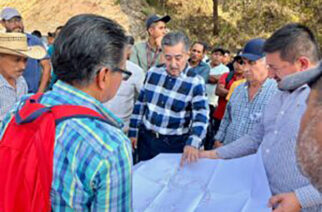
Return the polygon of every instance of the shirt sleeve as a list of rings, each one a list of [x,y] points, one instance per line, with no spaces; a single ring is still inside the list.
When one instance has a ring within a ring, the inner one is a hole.
[[[215,137],[215,140],[218,140],[222,142],[222,143],[224,142],[227,129],[231,121],[231,102],[228,102],[225,111],[224,116],[220,124],[220,125],[219,129]]]
[[[200,78],[200,83],[196,85],[193,89],[192,94],[193,95],[192,100],[192,119],[191,134],[186,142],[186,145],[190,145],[196,148],[200,147],[202,141],[205,137],[207,129],[209,117],[209,109],[205,88],[205,84],[201,82]]]
[[[209,78],[210,68],[208,65],[205,65],[204,68],[205,69],[202,73],[202,77],[205,81],[205,83],[207,83]]]
[[[135,81],[135,92],[138,93],[139,93],[142,87],[143,87],[144,79],[145,78],[143,69],[140,68],[139,70],[139,67],[135,73],[136,74]]]
[[[260,145],[263,139],[264,135],[264,127],[263,122],[264,116],[259,116],[258,119],[258,123],[249,134],[246,135],[229,144],[224,146],[217,149],[216,150],[218,156],[225,159],[237,158],[240,157],[255,153]]]
[[[140,66],[138,56],[138,48],[136,44],[134,47],[133,45],[132,52],[130,57],[130,61],[131,61],[136,64]]]
[[[145,98],[145,92],[144,85],[143,85],[138,98],[134,106],[133,112],[131,117],[130,120],[128,136],[131,138],[132,137],[136,138],[138,134],[138,129],[143,119],[144,112],[146,104],[144,100]]]
[[[226,79],[228,75],[228,73],[226,73],[222,75],[219,79],[218,83],[221,84],[225,85],[226,83]]]
[[[322,204],[322,194],[317,191],[312,185],[309,185],[302,187],[295,190],[295,193],[299,201],[302,208],[308,208],[320,205]]]
[[[127,166],[124,157],[117,156],[125,153],[117,151],[108,159],[102,160],[99,164],[97,168],[96,174],[94,175],[92,185],[95,192],[93,202],[91,206],[91,211],[126,211],[131,209],[131,167]]]

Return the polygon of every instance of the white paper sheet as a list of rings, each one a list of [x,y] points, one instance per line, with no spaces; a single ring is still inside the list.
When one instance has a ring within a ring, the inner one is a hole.
[[[268,211],[272,210],[266,206],[271,194],[265,172],[262,162],[261,154],[252,155],[238,159],[228,160],[216,160],[202,159],[195,163],[180,168],[179,165],[181,154],[161,154],[153,159],[139,164],[134,170],[133,179],[133,203],[134,211],[141,212],[176,211],[180,212],[207,211],[241,212]]]

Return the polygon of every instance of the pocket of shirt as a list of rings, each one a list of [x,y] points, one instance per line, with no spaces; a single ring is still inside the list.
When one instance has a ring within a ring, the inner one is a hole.
[[[259,122],[262,116],[262,113],[258,112],[253,112],[255,113],[250,114],[249,119],[250,117],[250,120],[256,123],[260,123]]]

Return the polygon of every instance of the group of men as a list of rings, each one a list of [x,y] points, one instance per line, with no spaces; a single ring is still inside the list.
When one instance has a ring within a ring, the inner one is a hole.
[[[102,16],[86,14],[72,17],[61,30],[55,42],[51,60],[54,72],[58,80],[51,91],[44,93],[40,101],[43,105],[52,106],[65,104],[84,106],[96,111],[109,122],[84,118],[62,120],[56,127],[51,195],[52,210],[131,211],[132,207],[131,189],[132,179],[132,150],[138,148],[139,160],[148,160],[161,153],[182,153],[181,166],[196,161],[200,158],[225,159],[240,157],[260,151],[273,196],[269,202],[274,211],[322,211],[322,205],[321,184],[321,143],[319,135],[321,111],[320,102],[321,72],[319,47],[311,30],[301,24],[288,24],[275,32],[266,40],[257,38],[247,42],[241,54],[235,57],[232,62],[234,70],[230,71],[220,59],[226,53],[218,47],[211,52],[211,60],[209,65],[202,61],[207,47],[203,42],[195,42],[191,47],[188,37],[182,32],[166,32],[166,23],[172,18],[153,15],[146,20],[146,26],[149,37],[147,42],[138,43],[132,47],[133,41],[116,22]],[[5,8],[1,14],[2,22],[8,33],[0,33],[0,105],[14,98],[14,102],[23,101],[28,97],[21,98],[28,88],[35,92],[43,92],[50,73],[50,65],[44,49],[29,35],[24,33],[21,15],[14,8]],[[201,150],[211,123],[210,116],[214,117],[218,131],[213,139],[215,150],[210,143],[209,149]],[[5,133],[9,123],[20,107],[12,107],[1,113],[5,117],[0,125],[0,139]],[[303,175],[297,165],[296,146],[297,137],[299,141],[298,156],[304,171],[310,178]],[[208,92],[219,96],[218,105],[209,100]],[[37,76],[37,80],[28,78],[28,70]],[[305,112],[299,134],[300,122]],[[313,71],[306,71],[317,66]],[[120,117],[126,122],[125,127]],[[308,107],[306,102],[309,95]]]

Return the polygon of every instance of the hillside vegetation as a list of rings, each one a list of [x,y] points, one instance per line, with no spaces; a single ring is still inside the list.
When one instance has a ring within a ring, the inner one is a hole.
[[[22,13],[27,32],[37,29],[44,33],[52,31],[58,26],[64,24],[71,16],[82,13],[93,13],[102,15],[114,19],[122,25],[131,34],[138,40],[143,39],[147,36],[144,24],[146,17],[153,13],[164,14],[168,14],[173,18],[169,25],[170,30],[181,30],[186,32],[192,40],[200,40],[208,42],[212,46],[221,46],[234,50],[242,47],[247,40],[256,37],[261,37],[266,38],[274,31],[287,23],[294,22],[299,22],[307,25],[312,28],[318,38],[320,45],[322,44],[322,0],[218,0],[219,28],[219,35],[213,35],[213,0],[67,0],[57,0],[53,1],[41,0],[0,0],[0,8],[7,6],[15,7]]]

